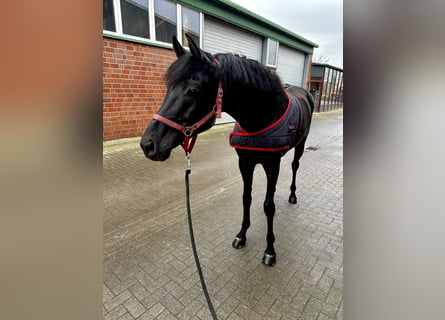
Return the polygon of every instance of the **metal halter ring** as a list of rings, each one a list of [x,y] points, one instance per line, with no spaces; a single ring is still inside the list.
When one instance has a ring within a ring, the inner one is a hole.
[[[186,136],[191,136],[193,134],[194,128],[190,127],[185,127],[183,133]]]

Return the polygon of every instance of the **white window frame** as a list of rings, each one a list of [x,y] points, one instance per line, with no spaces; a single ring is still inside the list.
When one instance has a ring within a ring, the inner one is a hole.
[[[203,43],[204,27],[204,14],[202,12],[198,12],[200,13],[200,42],[199,44],[200,48],[203,48]]]
[[[150,41],[155,41],[156,35],[155,24],[154,1],[155,0],[148,0],[149,8],[149,23],[150,37]]]
[[[177,5],[177,38],[179,42],[180,43],[182,44],[183,43],[182,30],[182,5],[181,7],[178,3]]]
[[[115,17],[116,29],[116,33],[121,34],[123,34],[123,29],[121,11],[120,0],[114,0],[114,3],[113,3],[115,11]]]
[[[269,38],[266,38],[264,42],[264,46],[265,48],[263,52],[263,63],[267,66],[265,67],[277,68],[278,62],[278,55],[280,44],[281,43],[277,40]],[[270,46],[271,40],[277,43],[277,49],[275,59],[274,65],[269,63],[270,50]]]

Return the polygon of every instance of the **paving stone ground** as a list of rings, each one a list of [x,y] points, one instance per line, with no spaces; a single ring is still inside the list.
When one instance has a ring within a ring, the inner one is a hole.
[[[244,319],[334,320],[343,318],[343,156],[342,111],[315,114],[306,148],[297,177],[297,190],[298,204],[292,206],[288,201],[293,150],[283,158],[275,200],[276,210],[274,229],[276,238],[277,264],[273,267],[265,267],[261,261],[266,245],[266,219],[262,208],[265,195],[265,176],[261,167],[257,167],[254,178],[251,225],[247,235],[247,245],[238,251],[230,245],[240,228],[242,217],[242,180],[238,170],[236,153],[228,144],[228,135],[233,125],[218,125],[199,137],[192,155],[191,203],[196,243],[207,285],[219,319],[235,320]],[[185,162],[182,148],[176,148],[167,162],[152,162],[145,158],[139,147],[139,138],[104,143],[104,190],[103,194],[105,210],[103,228],[104,261],[103,314],[105,320],[120,319],[156,320],[173,319],[212,319],[200,286],[191,248],[186,217],[184,176]]]

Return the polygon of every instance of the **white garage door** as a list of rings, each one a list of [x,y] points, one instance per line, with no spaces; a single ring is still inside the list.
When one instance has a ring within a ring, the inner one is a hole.
[[[203,38],[203,49],[213,54],[229,52],[238,54],[261,62],[262,46],[262,38],[255,34],[240,28],[236,26],[211,17],[212,16],[205,16]]]
[[[305,55],[304,53],[291,48],[280,43],[278,54],[277,72],[281,79],[283,83],[287,83],[292,85],[303,86],[305,61]]]

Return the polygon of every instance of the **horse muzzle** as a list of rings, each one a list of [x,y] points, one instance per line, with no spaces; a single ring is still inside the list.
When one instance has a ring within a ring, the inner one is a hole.
[[[163,161],[167,160],[170,156],[171,152],[172,149],[168,149],[161,151],[159,147],[159,144],[157,143],[152,139],[143,137],[141,140],[140,145],[146,157],[151,160],[156,161]]]

